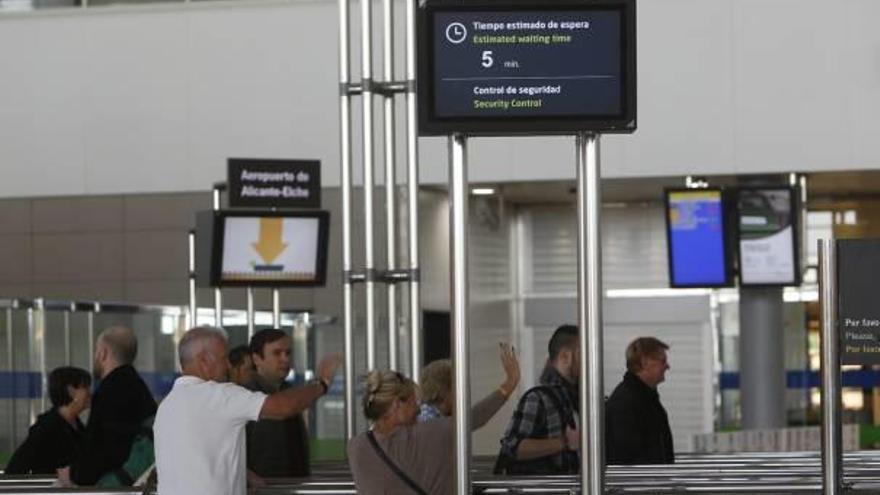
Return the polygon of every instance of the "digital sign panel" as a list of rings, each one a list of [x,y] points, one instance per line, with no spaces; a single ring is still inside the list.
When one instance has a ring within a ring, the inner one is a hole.
[[[800,274],[797,244],[797,210],[795,206],[795,190],[788,187],[769,188],[743,188],[738,190],[737,195],[740,283],[744,286],[754,285],[773,286],[798,285],[800,281]]]
[[[252,211],[225,211],[203,212],[197,216],[197,243],[202,246],[210,237],[210,286],[259,286],[278,287],[321,286],[325,285],[329,226],[329,213],[325,211],[301,212]],[[197,253],[197,274],[202,271]],[[204,237],[200,243],[198,237]]]
[[[635,3],[631,0],[596,1],[498,2],[477,1],[465,3],[442,1],[428,1],[419,11],[419,131],[424,135],[458,132],[489,135],[522,134],[557,134],[581,131],[633,132],[636,126],[635,65]]]
[[[677,288],[686,287],[721,287],[730,285],[732,281],[727,245],[723,191],[716,189],[689,189],[687,190],[667,190],[666,195],[666,215],[670,285]]]

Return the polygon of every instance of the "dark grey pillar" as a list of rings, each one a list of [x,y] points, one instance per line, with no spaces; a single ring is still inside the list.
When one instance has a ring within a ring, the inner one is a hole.
[[[786,426],[785,394],[786,385],[784,351],[783,310],[782,288],[741,288],[739,303],[740,335],[740,385],[743,429],[780,428]]]

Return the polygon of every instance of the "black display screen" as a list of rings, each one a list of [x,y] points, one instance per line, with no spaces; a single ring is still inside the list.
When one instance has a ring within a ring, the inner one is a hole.
[[[635,64],[634,3],[630,1],[596,2],[499,3],[467,2],[467,6],[440,1],[427,3],[420,18],[420,130],[422,134],[443,134],[453,132],[480,134],[519,134],[566,133],[583,130],[614,132],[632,132],[635,128]]]

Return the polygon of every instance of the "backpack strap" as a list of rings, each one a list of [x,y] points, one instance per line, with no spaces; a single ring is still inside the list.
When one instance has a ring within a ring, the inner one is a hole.
[[[564,408],[560,399],[553,387],[544,385],[534,387],[525,393],[527,394],[531,391],[537,391],[544,396],[549,397],[560,416],[560,420],[563,427],[563,435],[564,433],[564,427],[568,426],[573,428],[575,426],[573,418],[571,414],[567,414],[567,410]]]
[[[401,480],[405,483],[418,495],[427,495],[427,492],[421,488],[418,484],[403,472],[387,455],[378,444],[372,431],[367,431],[367,437],[376,453],[395,474]]]

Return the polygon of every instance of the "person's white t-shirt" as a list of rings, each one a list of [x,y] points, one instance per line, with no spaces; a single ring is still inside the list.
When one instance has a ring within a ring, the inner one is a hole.
[[[253,392],[234,384],[206,381],[194,376],[182,376],[176,380],[171,391],[160,404],[154,423],[154,439],[159,495],[244,495],[246,491],[245,426],[247,422],[259,419],[259,414],[267,395],[259,392]]]

